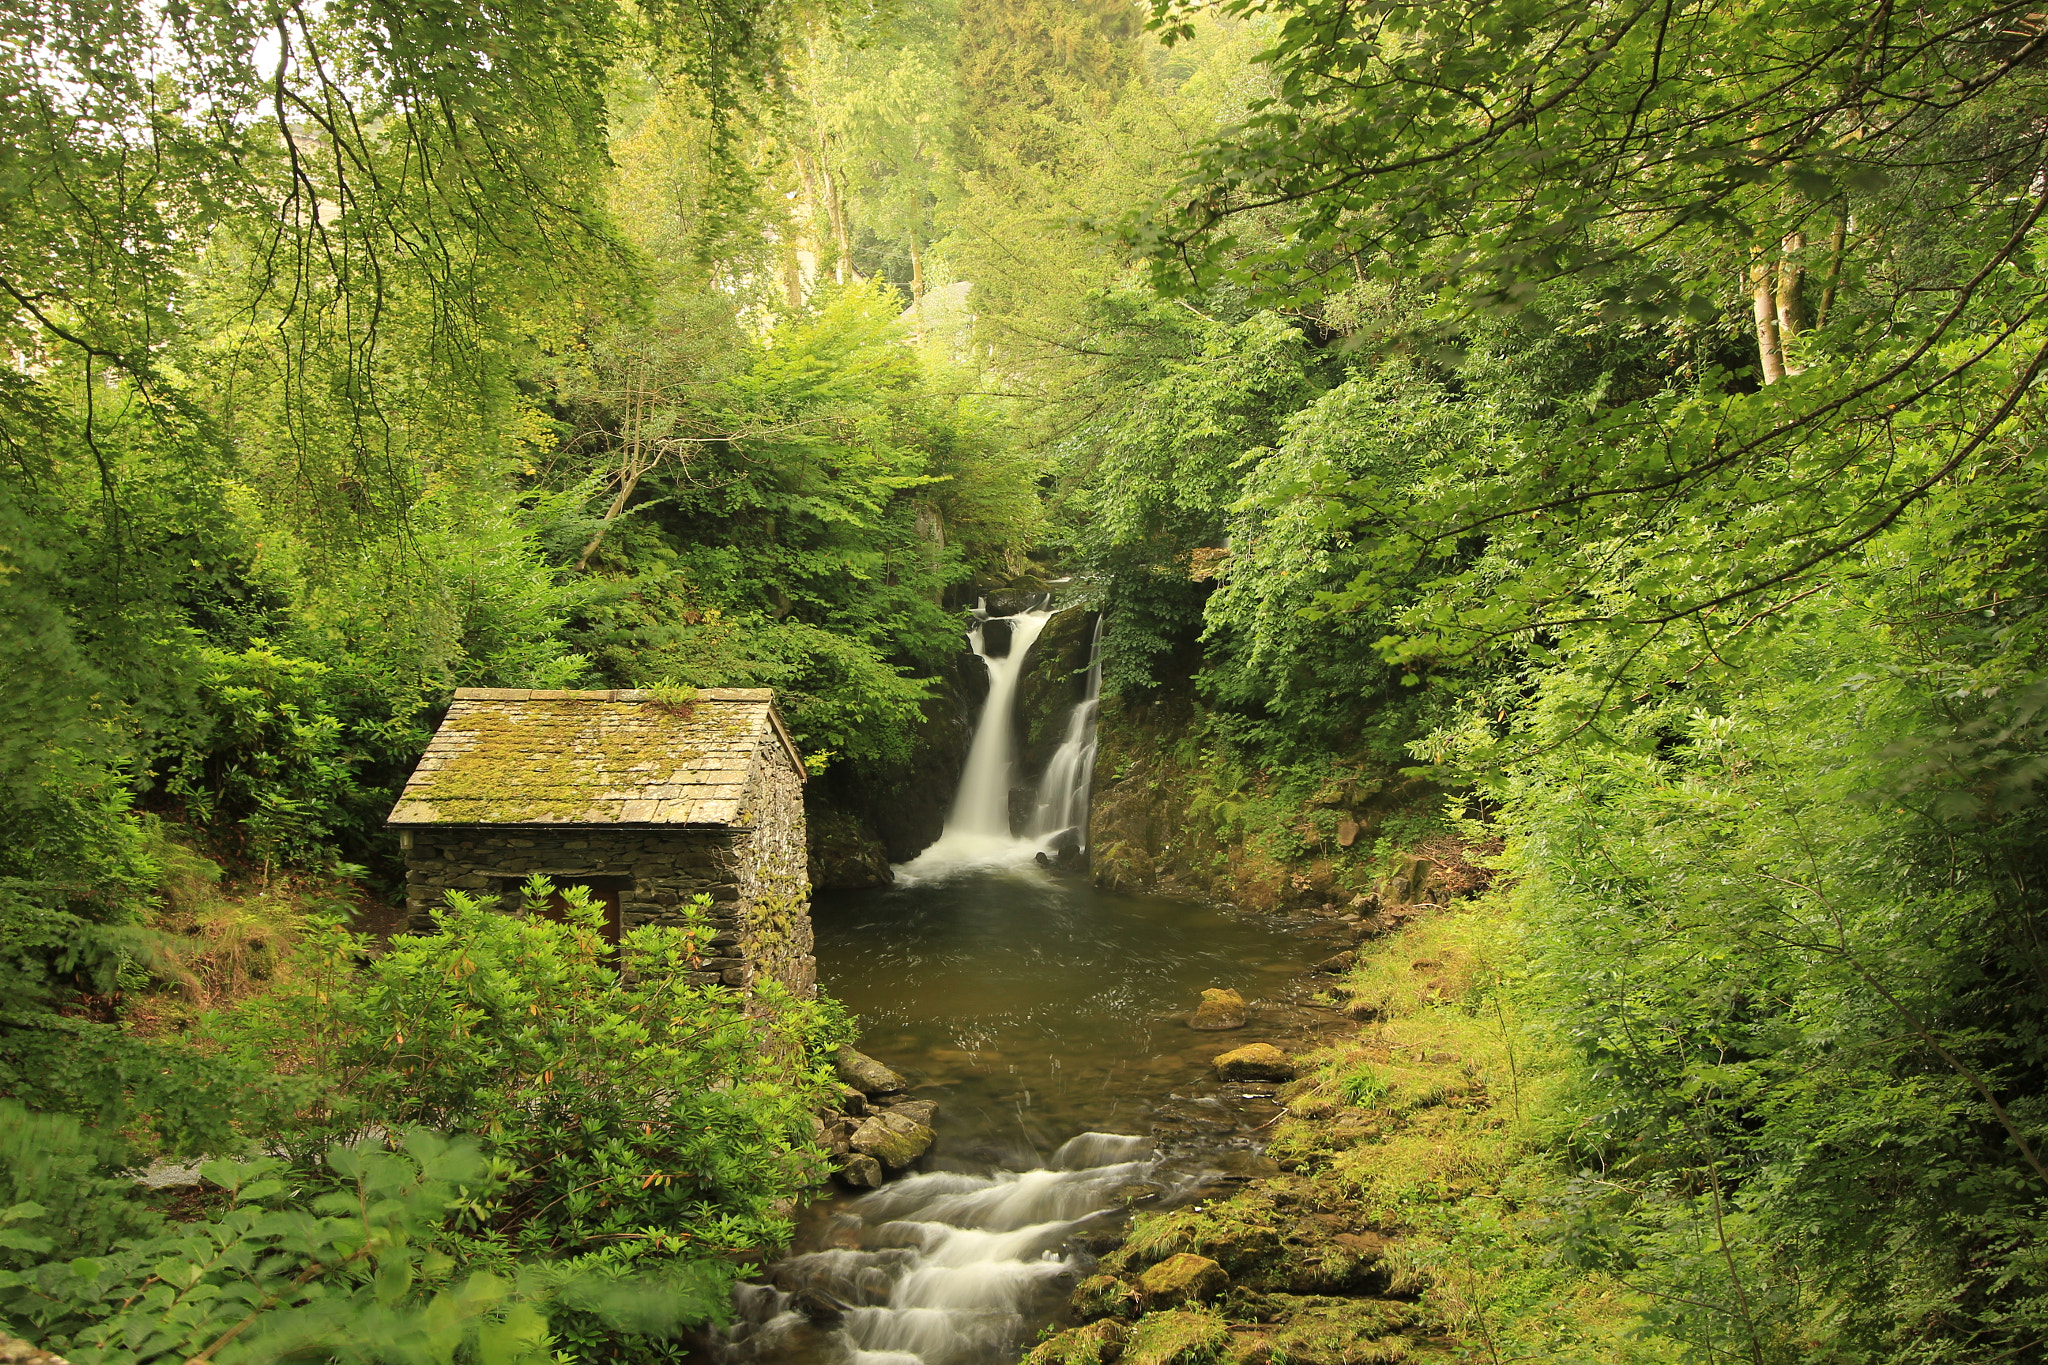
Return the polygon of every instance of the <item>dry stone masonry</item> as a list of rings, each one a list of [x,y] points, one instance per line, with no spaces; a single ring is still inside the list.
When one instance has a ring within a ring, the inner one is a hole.
[[[682,703],[646,692],[461,689],[388,821],[401,832],[407,866],[409,926],[424,932],[449,889],[496,898],[516,909],[519,885],[537,873],[563,885],[584,885],[609,908],[614,933],[650,924],[678,924],[695,896],[711,898],[714,953],[694,979],[745,988],[769,977],[807,997],[816,983],[807,884],[802,761],[766,689],[706,689]]]

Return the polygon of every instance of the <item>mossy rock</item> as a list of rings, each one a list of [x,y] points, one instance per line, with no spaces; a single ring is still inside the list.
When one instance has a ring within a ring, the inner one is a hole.
[[[849,1146],[856,1152],[873,1158],[891,1170],[901,1170],[908,1166],[929,1148],[934,1139],[933,1129],[905,1115],[882,1109],[865,1120],[851,1137]]]
[[[1060,1332],[1039,1345],[1025,1357],[1023,1365],[1113,1365],[1121,1356],[1129,1330],[1115,1319],[1104,1319]]]
[[[1240,993],[1233,989],[1213,988],[1203,990],[1201,1003],[1189,1021],[1190,1027],[1198,1030],[1217,1031],[1243,1027],[1247,1019],[1247,1005]]]
[[[1127,1272],[1179,1252],[1193,1252],[1218,1262],[1239,1282],[1268,1270],[1281,1249],[1279,1231],[1273,1224],[1270,1203],[1250,1193],[1200,1209],[1184,1208],[1139,1217],[1132,1226],[1122,1249],[1109,1259],[1110,1268]]]
[[[888,1067],[848,1045],[841,1045],[835,1057],[835,1071],[838,1080],[870,1097],[905,1091],[909,1086],[903,1077]]]
[[[1085,1278],[1077,1285],[1069,1300],[1072,1310],[1082,1319],[1097,1319],[1115,1316],[1129,1316],[1135,1312],[1137,1305],[1137,1292],[1114,1275],[1096,1274]]]
[[[1294,1079],[1297,1073],[1296,1065],[1284,1052],[1269,1043],[1253,1043],[1216,1056],[1212,1062],[1219,1078],[1225,1081],[1285,1081]]]
[[[1175,1254],[1146,1270],[1139,1278],[1138,1287],[1148,1304],[1184,1304],[1214,1297],[1229,1285],[1230,1275],[1219,1263],[1206,1257],[1184,1252]]]
[[[1123,1365],[1204,1365],[1219,1358],[1230,1337],[1229,1326],[1219,1314],[1203,1309],[1177,1309],[1164,1312],[1147,1313],[1134,1325],[1124,1346]]]

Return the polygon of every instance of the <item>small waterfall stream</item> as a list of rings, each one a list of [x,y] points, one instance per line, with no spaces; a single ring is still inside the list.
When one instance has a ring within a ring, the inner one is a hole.
[[[1085,1268],[1086,1258],[1063,1245],[1110,1204],[1115,1190],[1146,1182],[1156,1166],[1149,1138],[1085,1132],[1062,1145],[1047,1169],[978,1175],[941,1171],[909,1176],[848,1204],[833,1217],[822,1249],[787,1258],[769,1269],[769,1284],[738,1287],[738,1324],[730,1334],[726,1355],[743,1361],[800,1361],[810,1365],[972,1365],[1012,1359]]]
[[[1064,843],[1070,832],[1075,849],[1087,851],[1089,802],[1097,748],[1097,722],[1101,690],[1104,617],[1098,614],[1092,636],[1084,697],[1073,709],[1062,744],[1050,762],[1039,789],[1039,798],[1029,835],[1040,841]]]

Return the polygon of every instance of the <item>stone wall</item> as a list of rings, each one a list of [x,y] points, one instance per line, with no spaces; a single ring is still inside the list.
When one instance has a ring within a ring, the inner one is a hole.
[[[711,898],[712,953],[691,980],[747,988],[761,976],[774,977],[803,997],[814,990],[815,970],[809,914],[801,785],[793,762],[780,745],[773,745],[748,781],[737,825],[725,830],[662,829],[657,827],[418,827],[402,833],[407,866],[408,928],[414,932],[432,932],[432,910],[450,889],[499,898],[509,908],[516,908],[518,885],[536,873],[561,881],[617,879],[622,928],[683,923],[683,909],[699,894]]]
[[[764,747],[762,761],[755,765],[742,796],[733,847],[739,918],[740,951],[750,969],[780,981],[801,998],[814,993],[816,969],[809,906],[808,853],[802,777],[789,753],[780,744]]]

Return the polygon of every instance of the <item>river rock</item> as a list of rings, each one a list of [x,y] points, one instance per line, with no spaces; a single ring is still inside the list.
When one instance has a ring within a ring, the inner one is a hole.
[[[907,1090],[907,1082],[899,1074],[848,1045],[842,1045],[835,1058],[835,1071],[839,1080],[870,1098]]]
[[[1295,1079],[1297,1067],[1280,1049],[1268,1043],[1254,1043],[1216,1056],[1212,1063],[1220,1079],[1227,1081],[1285,1081]]]
[[[1229,1274],[1220,1264],[1208,1258],[1184,1252],[1169,1257],[1145,1271],[1139,1278],[1138,1287],[1145,1299],[1148,1309],[1155,1306],[1193,1302],[1214,1296],[1229,1284]]]
[[[885,1179],[884,1171],[880,1163],[873,1157],[863,1154],[856,1154],[849,1157],[838,1173],[839,1179],[848,1186],[858,1189],[871,1189],[879,1187]]]
[[[1244,1026],[1247,1018],[1246,1002],[1236,990],[1213,988],[1202,991],[1202,1002],[1188,1022],[1191,1027],[1198,1030],[1228,1030]]]
[[[1333,955],[1315,964],[1315,971],[1328,974],[1340,974],[1350,969],[1356,961],[1356,953],[1352,951],[1345,951]]]
[[[854,1151],[874,1158],[891,1170],[900,1170],[908,1166],[931,1145],[935,1135],[930,1127],[906,1115],[890,1110],[881,1110],[864,1121],[851,1137],[850,1144]]]
[[[932,1101],[890,1097],[887,1101],[877,1101],[885,1106],[886,1112],[908,1118],[915,1122],[928,1126],[932,1125],[938,1105]]]
[[[859,1090],[842,1082],[836,1086],[837,1104],[838,1109],[845,1114],[856,1117],[865,1117],[868,1112],[868,1101],[866,1096]]]
[[[814,1325],[829,1330],[839,1328],[843,1323],[845,1306],[824,1292],[813,1287],[807,1287],[798,1290],[790,1296],[788,1307]]]

